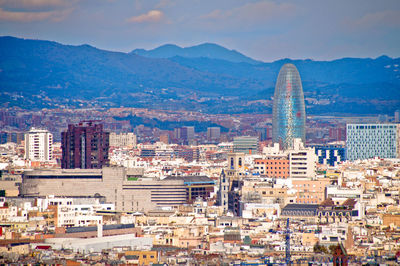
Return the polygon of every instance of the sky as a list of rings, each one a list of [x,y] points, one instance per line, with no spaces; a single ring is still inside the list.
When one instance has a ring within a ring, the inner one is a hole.
[[[167,43],[186,47],[207,42],[216,43],[230,49],[236,50],[255,59],[268,62],[284,58],[300,59],[329,60],[345,57],[377,57],[383,55],[400,58],[400,0],[295,0],[291,1],[257,0],[131,0],[0,0],[0,35],[35,39],[50,40],[62,43],[75,45],[88,44],[101,49],[126,52],[137,48],[152,49]]]

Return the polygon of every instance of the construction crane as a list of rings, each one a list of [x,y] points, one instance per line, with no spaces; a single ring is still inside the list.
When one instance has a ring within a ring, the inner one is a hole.
[[[287,218],[286,231],[286,237],[285,235],[286,241],[286,249],[285,247],[286,255],[286,265],[291,265],[291,261],[290,248],[290,225],[289,218]]]

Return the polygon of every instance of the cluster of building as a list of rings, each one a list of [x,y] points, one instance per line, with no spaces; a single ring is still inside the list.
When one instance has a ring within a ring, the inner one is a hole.
[[[148,265],[219,265],[226,263],[233,265],[265,265],[271,263],[305,263],[312,262],[339,265],[379,262],[393,265],[400,262],[400,246],[397,241],[400,235],[400,125],[396,123],[347,123],[346,131],[332,130],[332,136],[340,138],[346,134],[346,142],[310,144],[306,142],[304,98],[299,73],[293,65],[286,64],[279,74],[274,97],[272,128],[270,144],[257,136],[234,136],[231,140],[222,134],[220,127],[208,127],[206,135],[207,143],[198,143],[194,126],[179,127],[169,134],[161,134],[155,142],[140,142],[134,132],[108,132],[101,121],[89,120],[71,124],[61,134],[60,143],[54,141],[52,133],[43,129],[33,128],[24,134],[22,144],[4,144],[0,146],[0,263],[44,263],[48,264],[85,263]]]

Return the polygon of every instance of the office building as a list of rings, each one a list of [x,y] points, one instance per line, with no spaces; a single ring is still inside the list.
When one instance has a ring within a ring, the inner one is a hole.
[[[259,142],[258,137],[246,136],[243,136],[239,137],[235,137],[233,143],[233,151],[236,153],[255,154],[258,154]]]
[[[137,143],[137,138],[135,134],[131,132],[127,133],[122,133],[118,134],[113,132],[109,134],[111,135],[110,136],[109,143],[110,147],[123,148],[131,148],[136,147]]]
[[[174,137],[178,144],[186,145],[190,145],[194,144],[194,141],[195,131],[193,126],[185,126],[183,127],[174,129]]]
[[[22,144],[20,143],[24,140],[24,136],[25,134],[21,132],[0,132],[0,144],[10,143],[10,142],[18,144]]]
[[[386,123],[382,124],[347,124],[347,138],[346,142],[347,152],[347,159],[351,161],[361,159],[365,159],[377,157],[384,158],[396,158],[399,154],[399,132],[400,124],[395,124]]]
[[[193,203],[196,199],[200,198],[205,201],[209,199],[211,195],[214,191],[215,182],[207,176],[169,176],[165,178],[164,177],[163,181],[179,181],[183,180],[184,184],[187,189],[187,203]]]
[[[219,143],[220,139],[220,127],[208,127],[207,130],[207,138],[208,142],[217,143]]]
[[[312,146],[315,150],[315,153],[318,157],[318,163],[321,164],[333,166],[337,166],[339,163],[346,160],[345,151],[345,147],[341,145],[314,145]]]
[[[108,158],[109,144],[109,133],[104,131],[103,130],[103,125],[97,121],[85,121],[78,124],[70,124],[67,131],[62,132],[62,168],[67,169],[81,168],[82,169],[99,169],[108,164],[109,160]]]
[[[273,103],[273,114],[272,137],[274,143],[279,143],[281,148],[285,149],[292,148],[293,139],[300,138],[303,143],[305,143],[305,123],[306,119],[304,99],[302,85],[299,73],[296,67],[292,64],[285,64],[280,70],[276,84]]]
[[[53,159],[53,135],[49,131],[42,129],[31,128],[29,132],[25,133],[25,159],[33,161],[45,162]]]

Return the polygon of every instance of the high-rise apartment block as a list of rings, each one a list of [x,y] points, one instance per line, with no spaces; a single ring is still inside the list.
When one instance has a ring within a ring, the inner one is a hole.
[[[108,132],[103,131],[103,125],[97,121],[85,121],[78,124],[70,124],[67,131],[62,132],[62,168],[67,169],[81,168],[84,169],[99,169],[108,164],[109,136]]]
[[[192,145],[194,141],[195,131],[194,127],[192,126],[185,126],[183,127],[174,129],[174,137],[179,144],[188,145]]]
[[[42,162],[49,161],[53,159],[53,135],[49,131],[42,129],[31,128],[30,131],[25,134],[25,159],[33,161],[38,161]]]
[[[347,159],[352,160],[365,159],[377,157],[384,158],[395,158],[399,156],[399,135],[400,125],[398,124],[382,123],[384,124],[347,124],[347,138],[346,142],[347,150]]]
[[[244,136],[240,136],[242,137],[235,137],[233,143],[233,151],[236,153],[255,154],[258,154],[259,142],[258,137]]]
[[[207,139],[209,142],[218,143],[220,140],[220,127],[208,127],[207,130]]]
[[[284,149],[292,148],[293,140],[296,138],[300,138],[303,143],[305,143],[305,123],[306,119],[304,97],[300,76],[296,67],[292,64],[285,64],[280,70],[276,84],[273,103],[273,118],[272,133],[273,143],[279,143],[280,147]]]
[[[135,134],[131,132],[127,133],[122,133],[118,134],[113,132],[111,133],[110,134],[110,139],[109,141],[110,147],[116,147],[121,148],[125,147],[128,148],[132,148],[136,146],[137,144],[137,138]]]
[[[2,131],[4,132],[0,132],[0,144],[3,144],[11,142],[19,144],[24,140],[25,134],[21,132],[12,132]]]

